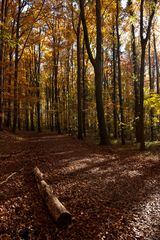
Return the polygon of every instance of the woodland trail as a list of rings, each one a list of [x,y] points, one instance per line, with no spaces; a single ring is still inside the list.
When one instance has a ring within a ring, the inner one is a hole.
[[[0,134],[0,239],[11,239],[68,240],[96,240],[100,239],[117,240],[130,240],[134,239],[153,240],[160,240],[160,159],[159,150],[152,152],[147,151],[142,153],[98,146],[79,141],[75,138],[64,135],[46,134],[21,133],[14,135],[6,131]],[[58,229],[55,225],[40,197],[33,174],[33,169],[36,164],[45,175],[46,180],[52,187],[56,195],[71,213],[73,220],[71,225],[66,229]]]

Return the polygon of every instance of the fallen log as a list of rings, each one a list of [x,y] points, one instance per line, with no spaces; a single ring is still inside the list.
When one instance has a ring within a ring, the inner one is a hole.
[[[34,172],[38,188],[41,195],[47,206],[49,211],[52,216],[58,227],[67,227],[71,222],[71,215],[69,212],[53,193],[52,187],[48,185],[44,180],[44,174],[42,173],[41,172],[38,167],[34,167]]]

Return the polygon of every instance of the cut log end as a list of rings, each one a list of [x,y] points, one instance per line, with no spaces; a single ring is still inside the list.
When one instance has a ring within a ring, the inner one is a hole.
[[[71,214],[69,212],[66,212],[62,213],[59,217],[56,222],[57,226],[57,227],[62,228],[62,227],[66,227],[71,224],[72,218],[71,219]]]

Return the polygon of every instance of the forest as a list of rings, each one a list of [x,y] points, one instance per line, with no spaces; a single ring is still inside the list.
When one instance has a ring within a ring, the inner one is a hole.
[[[43,129],[76,135],[81,139],[87,136],[99,139],[101,144],[108,144],[112,142],[120,141],[123,145],[127,142],[135,142],[140,143],[140,148],[145,149],[145,141],[159,141],[160,106],[159,89],[159,16],[159,1],[103,1],[99,2],[93,1],[47,1],[16,1],[2,0],[1,6],[0,65],[0,129],[9,128],[14,132],[22,129],[42,132]]]
[[[159,152],[160,146],[160,0],[0,0],[0,180],[0,217],[2,221],[0,225],[0,239],[5,240],[19,239],[60,240],[133,240],[137,239],[148,240],[160,240],[160,196],[159,192],[160,180]]]

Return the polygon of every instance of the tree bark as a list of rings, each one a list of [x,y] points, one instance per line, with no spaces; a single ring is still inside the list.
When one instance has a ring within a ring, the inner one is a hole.
[[[37,95],[37,124],[38,132],[41,132],[41,112],[40,114],[41,109],[40,94],[40,74],[41,68],[40,70],[41,66],[41,44],[39,41],[38,48],[38,57],[36,73],[36,79]],[[40,38],[41,36],[41,31],[40,29],[39,36]]]
[[[96,105],[98,124],[100,140],[100,144],[105,145],[110,143],[109,141],[109,137],[107,132],[104,114],[104,110],[102,94],[102,82],[103,78],[102,59],[102,37],[101,24],[102,26],[101,19],[101,5],[100,0],[96,0],[96,58],[93,57],[90,45],[89,39],[88,32],[84,10],[84,0],[79,0],[81,13],[81,18],[83,26],[84,35],[86,46],[87,52],[90,60],[94,68],[95,78],[95,87]]]
[[[21,5],[21,0],[19,0],[18,3],[18,8],[16,24],[16,39],[15,56],[15,63],[14,80],[14,106],[13,123],[13,129],[12,127],[13,132],[15,132],[17,127],[17,123],[18,107],[18,72],[19,68],[18,70],[19,64],[19,42],[20,32],[19,34],[20,28],[20,17],[22,8]]]
[[[155,6],[152,6],[152,10],[150,16],[149,15],[148,25],[146,30],[146,34],[144,31],[144,0],[141,0],[140,7],[140,31],[141,49],[141,58],[140,77],[140,117],[139,115],[140,121],[140,150],[145,150],[145,146],[144,127],[144,81],[145,65],[145,61],[146,47],[149,37],[151,29],[153,18],[155,13],[155,9],[157,2],[157,0],[152,1],[152,4],[153,2]],[[144,32],[146,36],[144,38]]]
[[[4,33],[4,27],[5,11],[5,0],[2,0],[1,3],[1,9],[0,24],[1,22],[0,29],[0,34],[1,32],[0,37],[0,132],[3,128],[3,125],[2,127],[3,121],[3,116],[2,118],[3,112],[3,89],[4,81],[3,76],[4,78],[3,74],[4,76],[3,72],[4,68],[3,63],[4,65],[3,61],[4,55],[4,41],[3,37]]]
[[[120,51],[120,43],[119,26],[119,5],[120,1],[118,0],[116,2],[116,25],[117,41],[117,51],[118,67],[118,83],[119,95],[120,111],[120,118],[121,124],[120,122],[121,130],[121,139],[123,146],[125,143],[125,136],[124,115],[123,102],[122,89],[121,72],[121,68]]]
[[[112,63],[113,67],[113,81],[112,79],[113,89],[112,97],[113,105],[113,116],[114,132],[114,139],[117,139],[118,135],[117,126],[117,106],[116,108],[117,100],[116,85],[116,51],[115,36],[115,27],[113,24],[113,41],[112,54],[113,60],[112,58],[113,64]]]
[[[34,167],[34,172],[38,188],[41,195],[47,206],[49,211],[52,216],[58,227],[64,227],[68,226],[71,222],[71,215],[67,209],[62,204],[58,199],[56,196],[54,196],[52,188],[44,181],[44,176],[40,171],[38,167]]]
[[[87,91],[86,76],[85,78],[86,74],[86,69],[87,63],[85,63],[85,41],[83,37],[83,56],[82,71],[82,78],[83,94],[83,108],[82,106],[83,110],[82,114],[83,128],[83,134],[85,138],[86,136],[86,124],[87,120],[86,109],[86,101]]]
[[[154,53],[155,57],[156,69],[156,80],[157,90],[157,94],[159,94],[160,93],[159,80],[159,65],[157,51],[156,40],[155,33],[153,34],[154,44]]]
[[[148,59],[149,71],[149,75],[150,91],[153,92],[154,90],[154,85],[153,81],[154,81],[152,77],[152,72],[151,57],[151,37],[149,34],[148,49]],[[151,108],[150,113],[150,122],[151,126],[150,127],[151,137],[151,141],[155,140],[154,139],[154,132],[153,123],[154,125],[153,119],[154,115],[153,110],[153,108]]]
[[[60,118],[59,113],[59,96],[58,81],[58,64],[59,58],[59,54],[58,52],[54,58],[54,66],[55,64],[54,71],[54,75],[55,91],[55,106],[56,104],[55,109],[56,107],[55,112],[55,126],[58,133],[59,134],[61,134]]]
[[[139,129],[139,99],[140,95],[139,90],[139,77],[138,68],[137,57],[136,44],[135,31],[135,27],[133,23],[132,22],[131,29],[131,42],[132,54],[133,72],[134,90],[135,100],[134,98],[135,104],[134,108],[135,122],[135,130],[136,142],[140,142]],[[128,4],[130,9],[129,10],[130,15],[133,19],[134,16],[133,7],[132,3],[133,4],[132,0],[129,0]]]
[[[77,102],[78,118],[78,139],[83,139],[82,130],[82,92],[81,75],[81,41],[80,37],[81,33],[80,26],[81,28],[81,20],[79,17],[79,20],[76,32],[77,42]]]

